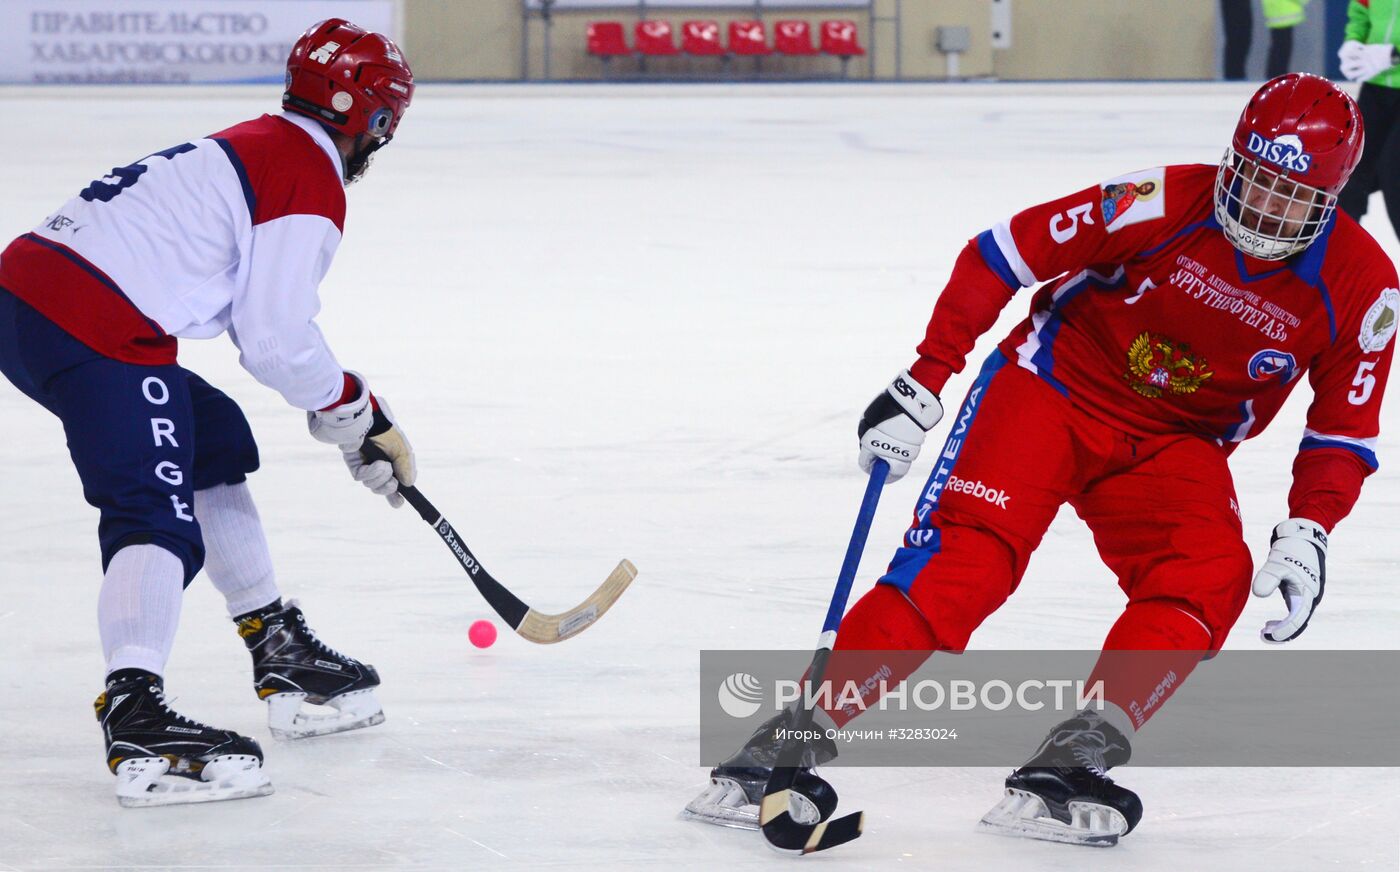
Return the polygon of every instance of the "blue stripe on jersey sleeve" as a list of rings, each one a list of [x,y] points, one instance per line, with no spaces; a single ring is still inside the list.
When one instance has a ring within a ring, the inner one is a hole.
[[[979,252],[982,258],[987,265],[1010,289],[1019,290],[1022,286],[1009,262],[994,239],[991,229],[978,234],[976,240]]]
[[[250,222],[255,220],[256,208],[256,198],[244,165],[233,147],[227,140],[215,137],[214,141],[220,146],[227,156],[239,179],[247,207],[249,212]]]
[[[1379,468],[1378,459],[1374,451],[1345,441],[1333,440],[1322,437],[1315,437],[1309,436],[1302,440],[1299,447],[1299,451],[1321,448],[1340,448],[1351,452],[1359,457],[1374,471]]]

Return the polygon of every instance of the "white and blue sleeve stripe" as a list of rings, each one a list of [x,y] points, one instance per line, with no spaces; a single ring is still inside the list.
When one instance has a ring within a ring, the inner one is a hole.
[[[987,264],[1002,280],[1010,288],[1019,288],[1030,287],[1038,282],[1035,275],[1021,256],[1013,238],[1008,224],[1004,222],[980,234],[976,240],[979,252]]]
[[[1375,451],[1377,443],[1377,437],[1364,438],[1352,437],[1319,433],[1311,429],[1306,429],[1298,451],[1321,448],[1339,448],[1350,451],[1362,459],[1373,470],[1377,470],[1379,465]]]

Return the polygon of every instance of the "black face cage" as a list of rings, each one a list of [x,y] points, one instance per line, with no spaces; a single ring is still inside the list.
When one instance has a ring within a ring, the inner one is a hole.
[[[360,134],[356,138],[352,152],[346,161],[345,171],[345,179],[348,184],[352,184],[361,180],[373,161],[374,153],[388,143],[393,137],[376,138],[366,134]]]
[[[1262,260],[1282,260],[1307,248],[1328,226],[1336,206],[1337,197],[1317,188],[1296,182],[1229,148],[1222,159],[1215,182],[1215,215],[1229,241],[1241,252]]]

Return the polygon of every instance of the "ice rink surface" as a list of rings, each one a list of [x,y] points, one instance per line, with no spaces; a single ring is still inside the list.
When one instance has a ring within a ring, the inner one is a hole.
[[[754,834],[680,822],[676,813],[705,782],[697,747],[700,649],[812,646],[862,491],[853,430],[863,406],[913,355],[932,306],[965,239],[1022,207],[1140,167],[1219,159],[1249,86],[1132,86],[422,87],[396,141],[350,195],[345,241],[322,291],[322,325],[343,364],[361,370],[392,404],[417,450],[421,484],[493,573],[544,612],[573,606],[624,556],[642,571],[631,591],[588,633],[557,647],[532,646],[508,633],[488,652],[468,645],[467,626],[490,613],[436,537],[408,509],[395,513],[350,480],[334,450],[307,437],[303,416],[241,371],[227,340],[182,343],[181,360],[243,403],[261,443],[264,468],[251,479],[287,595],[298,597],[325,641],[379,667],[388,722],[369,730],[287,745],[269,738],[247,656],[207,578],[191,585],[166,684],[182,712],[259,738],[277,793],[265,799],[150,810],[119,809],[90,706],[103,678],[94,611],[100,579],[93,510],[83,502],[58,422],[0,380],[0,416],[10,451],[0,479],[0,869],[761,869],[787,864]],[[979,835],[973,824],[999,798],[1004,769],[830,769],[844,808],[868,811],[865,838],[804,862],[828,869],[1129,870],[1136,872],[1395,870],[1400,862],[1400,782],[1394,769],[1128,769],[1114,774],[1144,797],[1145,820],[1118,848],[1096,850]],[[0,242],[25,231],[108,168],[276,108],[277,89],[3,91],[11,126],[0,147]],[[1377,649],[1400,645],[1397,591],[1400,404],[1392,398],[1379,451],[1384,463],[1332,540],[1327,596],[1296,649]],[[972,639],[981,648],[1097,648],[1124,601],[1079,520],[1066,510],[1051,529],[1020,590]],[[1308,390],[1303,386],[1270,430],[1239,449],[1233,461],[1248,535],[1258,560],[1284,504]],[[887,488],[855,592],[868,588],[895,548],[934,452],[926,452],[909,478]],[[1258,626],[1282,613],[1281,601],[1251,600],[1228,646],[1258,649]],[[1022,295],[978,349],[976,361],[1026,312]],[[1393,255],[1400,252],[1378,200],[1366,223]],[[962,374],[944,394],[955,406],[971,378]]]

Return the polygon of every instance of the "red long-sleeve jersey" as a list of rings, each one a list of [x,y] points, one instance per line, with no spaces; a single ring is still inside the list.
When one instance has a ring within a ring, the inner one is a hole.
[[[1178,165],[1136,172],[1023,211],[971,240],[959,258],[948,286],[937,302],[911,374],[937,393],[1017,290],[1038,285],[1027,317],[1000,344],[1001,351],[1096,419],[1137,435],[1189,432],[1218,441],[1227,451],[1267,427],[1306,370],[1314,393],[1294,470],[1289,512],[1331,527],[1352,509],[1364,478],[1375,470],[1380,408],[1390,366],[1400,298],[1395,268],[1371,236],[1339,211],[1322,236],[1303,252],[1281,263],[1256,260],[1234,249],[1214,217],[1214,166]]]

